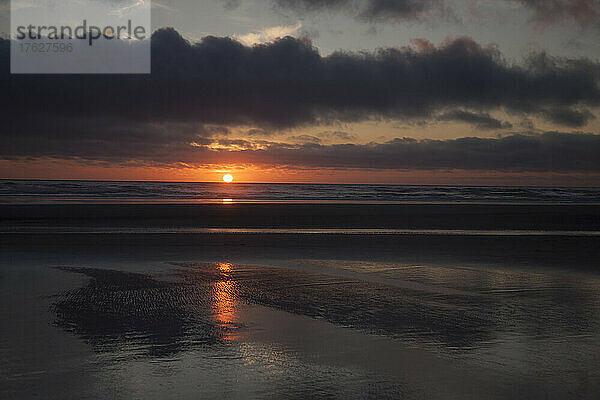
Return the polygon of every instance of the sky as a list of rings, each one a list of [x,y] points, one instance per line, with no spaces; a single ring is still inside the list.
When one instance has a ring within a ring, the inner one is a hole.
[[[156,0],[152,2],[152,73],[148,75],[10,75],[9,39],[0,40],[0,103],[3,121],[0,136],[0,178],[213,181],[230,171],[237,181],[493,185],[598,186],[600,180],[600,0]],[[10,1],[0,0],[0,32],[9,32]],[[109,2],[115,7],[140,0],[96,0]]]

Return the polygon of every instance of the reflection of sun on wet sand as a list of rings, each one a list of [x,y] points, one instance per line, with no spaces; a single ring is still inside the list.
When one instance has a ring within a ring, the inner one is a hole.
[[[235,323],[237,302],[236,299],[236,284],[228,274],[231,270],[232,264],[228,263],[217,263],[216,266],[219,276],[222,280],[215,282],[212,289],[214,316],[218,325],[224,329],[225,335],[224,340],[236,340],[237,336],[234,332],[227,330]]]
[[[168,357],[194,349],[198,351],[248,348],[247,343],[266,333],[256,334],[264,328],[253,319],[267,308],[290,313],[285,319],[294,314],[380,337],[445,358],[472,361],[494,374],[498,365],[508,374],[530,374],[530,368],[522,370],[523,362],[533,362],[537,371],[555,376],[567,376],[569,389],[578,384],[573,376],[565,373],[576,368],[593,370],[598,344],[594,339],[599,329],[595,314],[581,310],[599,310],[597,280],[524,271],[430,267],[383,263],[335,260],[305,260],[309,265],[322,267],[321,271],[223,263],[177,263],[166,281],[151,275],[90,268],[60,268],[64,271],[83,274],[91,278],[87,286],[57,295],[54,307],[56,325],[80,336],[97,352],[140,357]],[[531,350],[520,353],[514,345],[516,336],[518,342],[529,341]],[[253,360],[268,357],[267,353],[251,353]],[[413,286],[399,285],[398,281],[413,281]],[[357,273],[348,276],[348,269]],[[270,315],[265,321],[274,321]]]

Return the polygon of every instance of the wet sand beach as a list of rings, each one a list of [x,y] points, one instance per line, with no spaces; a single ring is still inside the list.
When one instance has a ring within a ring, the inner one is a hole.
[[[195,204],[192,200],[174,204],[169,200],[151,201],[138,199],[139,204],[120,204],[120,200],[108,201],[104,204],[96,204],[86,199],[80,199],[72,205],[61,200],[56,204],[35,203],[31,204],[0,204],[0,227],[6,229],[17,229],[23,227],[73,227],[92,228],[96,227],[165,228],[286,228],[304,229],[325,228],[417,229],[532,230],[592,231],[600,228],[600,207],[596,204],[540,204],[464,203],[403,203],[391,204],[376,202],[364,202],[344,204],[322,202],[289,204],[285,202],[249,204],[220,199],[218,204]]]
[[[183,398],[212,397],[245,398],[595,398],[600,389],[600,295],[598,215],[594,206],[453,205],[355,206],[350,210],[344,205],[228,205],[141,206],[137,205],[93,206],[3,206],[1,229],[2,356],[0,393],[2,398]]]

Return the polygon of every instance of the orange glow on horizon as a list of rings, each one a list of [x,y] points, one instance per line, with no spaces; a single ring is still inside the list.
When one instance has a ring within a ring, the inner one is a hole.
[[[261,167],[253,165],[225,165],[220,168],[212,165],[200,168],[181,167],[177,168],[134,166],[128,167],[89,165],[70,160],[45,159],[41,160],[0,160],[0,179],[40,179],[118,181],[208,182],[223,182],[222,175],[235,173],[235,182],[254,183],[349,183],[429,185],[456,185],[565,186],[600,186],[600,173],[509,172],[502,171],[458,170],[435,171],[431,170],[347,170],[325,169],[301,169],[274,167]]]

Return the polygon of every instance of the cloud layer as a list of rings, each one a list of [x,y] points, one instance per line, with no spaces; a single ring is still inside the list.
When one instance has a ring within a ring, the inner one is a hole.
[[[89,162],[103,162],[122,165],[209,167],[227,165],[251,165],[261,167],[280,167],[296,169],[318,169],[322,168],[345,169],[418,170],[463,170],[559,172],[600,172],[600,134],[549,132],[541,134],[513,134],[499,138],[483,138],[471,137],[443,140],[417,140],[409,138],[398,138],[384,143],[354,144],[321,144],[319,140],[297,137],[303,143],[295,144],[261,140],[227,139],[214,136],[214,132],[203,126],[181,124],[147,125],[128,125],[120,121],[90,120],[87,124],[67,123],[61,120],[48,120],[44,129],[28,130],[28,134],[11,137],[4,135],[0,137],[0,159],[44,158],[73,159]]]
[[[259,132],[333,122],[349,122],[370,119],[406,120],[411,119],[466,121],[482,129],[510,129],[508,124],[491,116],[491,110],[546,117],[549,121],[579,127],[594,117],[588,108],[600,105],[600,66],[591,60],[553,58],[543,53],[534,54],[520,64],[507,63],[496,48],[483,46],[468,38],[451,39],[438,46],[421,41],[420,48],[388,48],[362,53],[338,52],[323,58],[308,40],[288,37],[250,48],[230,38],[208,37],[192,45],[171,28],[155,32],[152,41],[152,75],[9,75],[9,41],[0,41],[0,103],[4,119],[0,142],[1,159],[50,157],[124,164],[201,166],[232,163],[301,168],[454,169],[553,171],[600,171],[600,135],[554,132],[532,135],[513,134],[499,139],[475,138],[418,141],[407,138],[372,144],[326,144],[297,136],[297,144],[229,138],[229,127],[245,124]],[[352,139],[341,132],[324,132],[321,136],[333,141]]]
[[[496,48],[483,46],[466,37],[451,39],[436,47],[432,43],[419,48],[384,48],[376,51],[359,53],[339,52],[323,57],[309,40],[287,37],[265,44],[248,47],[231,38],[207,37],[198,43],[189,43],[171,28],[155,32],[152,41],[152,75],[90,76],[29,76],[9,75],[9,41],[0,41],[0,81],[5,89],[0,94],[0,106],[17,121],[39,115],[74,117],[115,117],[146,121],[191,121],[222,124],[253,124],[265,128],[283,128],[337,121],[355,121],[380,118],[388,119],[429,118],[436,113],[456,109],[486,112],[497,110],[545,117],[551,121],[579,127],[594,117],[588,108],[600,105],[600,64],[586,59],[553,58],[544,53],[533,54],[521,64],[507,63]]]

